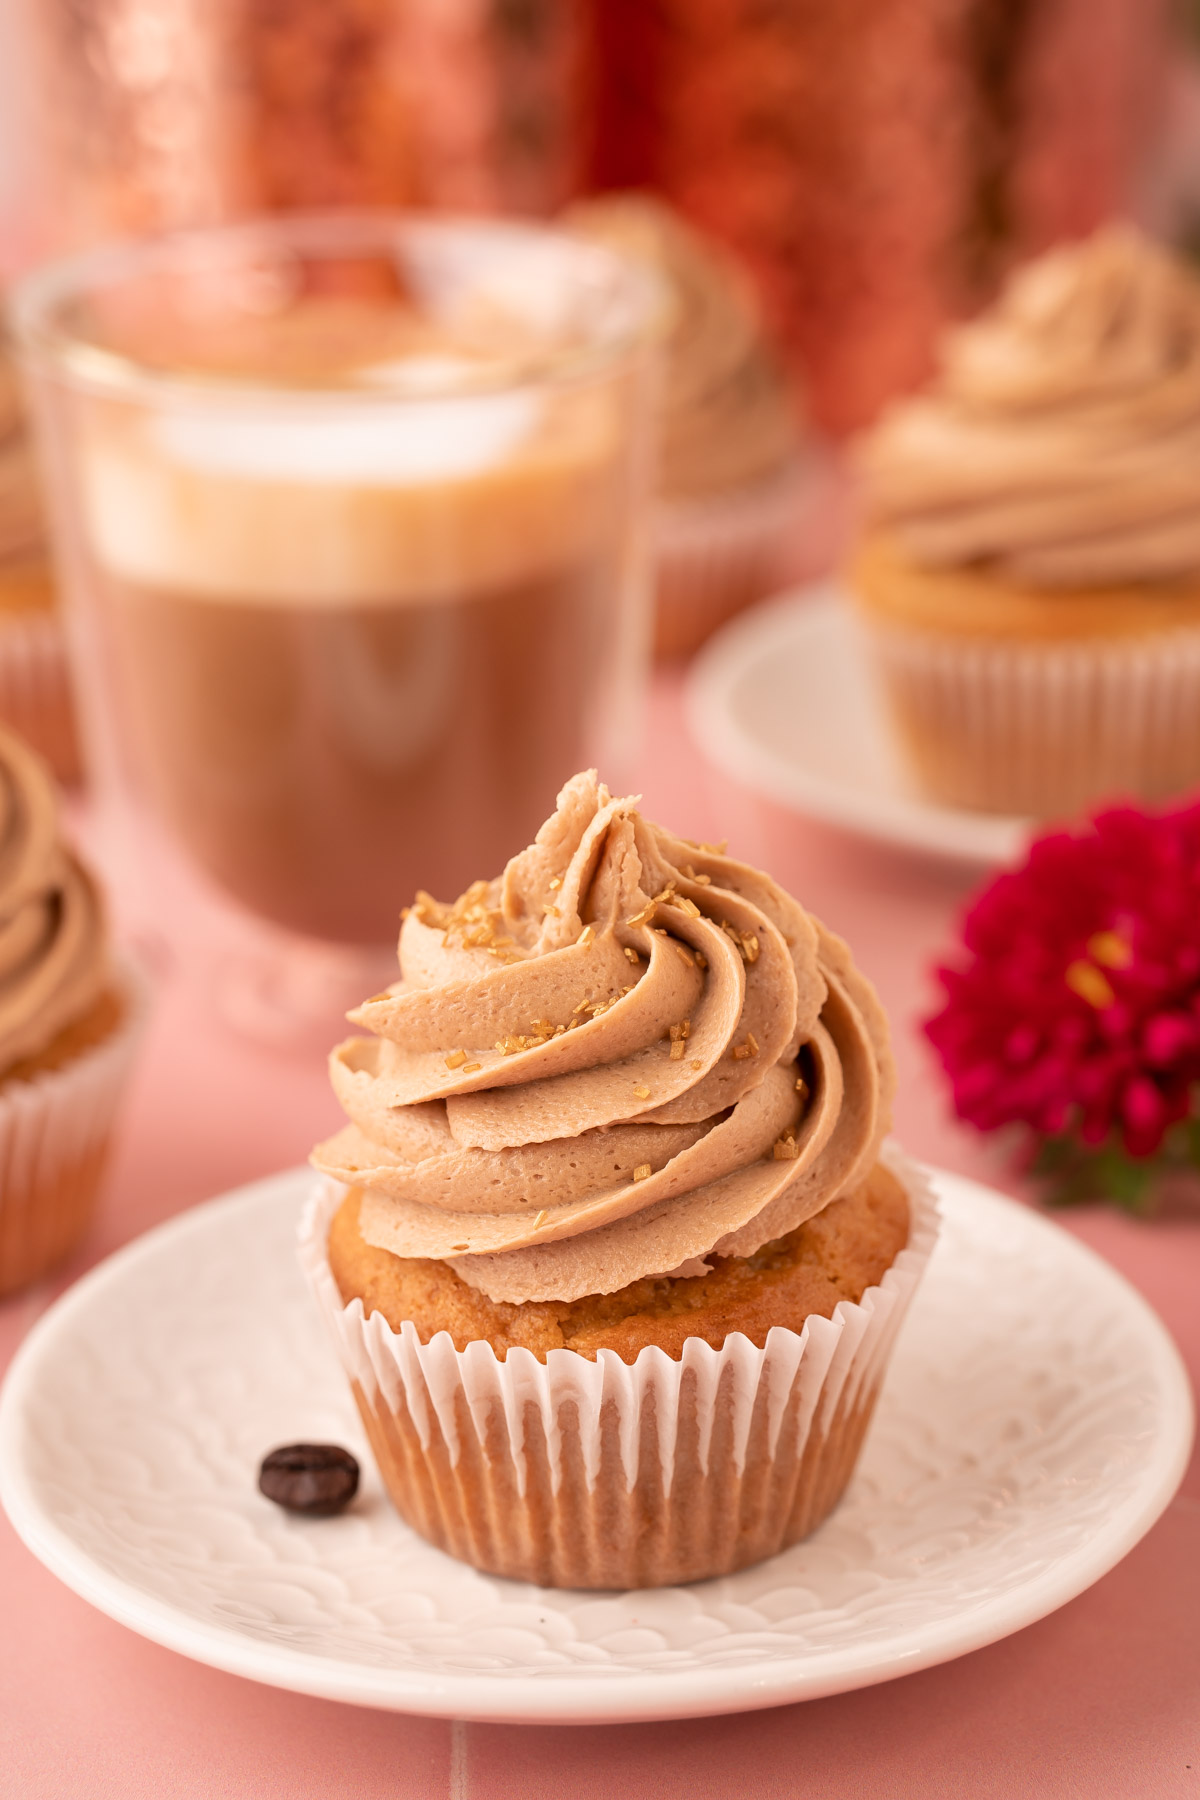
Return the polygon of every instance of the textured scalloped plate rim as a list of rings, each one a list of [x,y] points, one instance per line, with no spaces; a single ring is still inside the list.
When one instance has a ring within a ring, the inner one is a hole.
[[[1169,1504],[1186,1467],[1193,1434],[1193,1403],[1188,1379],[1174,1342],[1141,1296],[1099,1256],[1038,1214],[968,1179],[931,1169],[944,1210],[998,1208],[1035,1239],[1053,1239],[1057,1256],[1106,1290],[1138,1337],[1161,1406],[1163,1425],[1134,1490],[1077,1552],[1061,1557],[1040,1573],[951,1618],[882,1635],[865,1656],[861,1647],[746,1665],[660,1674],[644,1670],[606,1675],[592,1667],[531,1683],[516,1676],[467,1673],[439,1676],[318,1657],[214,1626],[133,1586],[95,1560],[44,1504],[24,1456],[23,1430],[27,1411],[37,1408],[40,1383],[52,1380],[60,1333],[86,1316],[94,1300],[127,1284],[134,1300],[140,1279],[160,1258],[186,1255],[189,1240],[227,1226],[249,1205],[297,1208],[314,1177],[299,1168],[281,1173],[204,1204],[156,1228],[103,1262],[68,1291],[32,1329],[15,1357],[0,1397],[0,1501],[26,1546],[70,1588],[107,1615],[153,1641],[210,1666],[293,1691],[392,1710],[482,1721],[521,1723],[625,1722],[679,1718],[762,1708],[842,1692],[933,1666],[996,1641],[1058,1609],[1109,1571],[1146,1533]],[[527,1592],[516,1584],[495,1582],[500,1594]]]
[[[1030,820],[939,806],[885,779],[882,766],[888,754],[887,727],[853,642],[848,605],[833,582],[795,589],[734,619],[696,656],[686,683],[686,709],[692,737],[716,767],[751,790],[816,820],[899,847],[974,865],[1001,866],[1019,859],[1032,832]],[[829,774],[806,750],[802,732],[784,749],[766,722],[778,715],[778,681],[793,679],[795,707],[813,704],[826,731],[824,754],[844,752],[843,765],[857,770],[857,780]]]

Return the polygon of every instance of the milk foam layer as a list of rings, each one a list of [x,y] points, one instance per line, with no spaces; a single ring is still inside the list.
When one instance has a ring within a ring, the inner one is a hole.
[[[92,545],[108,571],[146,587],[209,597],[284,603],[436,601],[546,573],[587,556],[608,537],[619,496],[618,443],[610,397],[574,395],[568,403],[518,391],[445,400],[415,399],[402,404],[260,406],[252,411],[215,406],[88,422],[84,453],[84,497]]]

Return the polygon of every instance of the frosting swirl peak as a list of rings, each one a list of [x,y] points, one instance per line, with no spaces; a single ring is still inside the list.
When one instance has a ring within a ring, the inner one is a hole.
[[[688,844],[642,818],[633,799],[614,799],[591,772],[572,779],[533,845],[512,859],[499,879],[477,883],[451,907],[419,895],[399,934],[400,981],[350,1014],[373,1035],[348,1039],[331,1056],[332,1082],[351,1122],[313,1156],[318,1168],[364,1191],[359,1224],[367,1241],[403,1256],[446,1259],[462,1278],[498,1301],[565,1299],[613,1291],[649,1274],[702,1272],[708,1253],[746,1255],[793,1229],[867,1174],[888,1126],[893,1076],[883,1011],[843,945],[766,876],[708,846]]]
[[[1082,243],[1055,250],[1018,272],[991,311],[948,336],[939,378],[925,394],[891,408],[863,448],[868,513],[916,563],[932,566],[984,561],[1015,580],[1038,586],[1089,586],[1177,578],[1200,572],[1200,283],[1178,260],[1127,226],[1113,226]]]
[[[579,201],[565,216],[571,228],[636,261],[656,274],[661,295],[659,329],[664,347],[664,387],[661,406],[659,487],[666,499],[695,499],[766,479],[788,466],[800,449],[800,425],[786,381],[765,330],[749,282],[738,264],[720,245],[699,233],[662,202],[638,193],[616,193]]]

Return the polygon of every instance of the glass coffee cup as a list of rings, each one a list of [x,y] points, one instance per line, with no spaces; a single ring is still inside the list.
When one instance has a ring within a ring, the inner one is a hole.
[[[652,454],[653,300],[641,276],[611,255],[546,228],[497,222],[364,214],[251,223],[114,247],[35,272],[19,287],[12,308],[45,456],[101,844],[119,887],[194,924],[197,908],[238,967],[236,1011],[288,1011],[325,1008],[323,968],[359,981],[363,958],[387,967],[402,906],[419,887],[450,899],[530,840],[563,778],[593,762],[618,777],[628,757],[646,659],[645,515]]]

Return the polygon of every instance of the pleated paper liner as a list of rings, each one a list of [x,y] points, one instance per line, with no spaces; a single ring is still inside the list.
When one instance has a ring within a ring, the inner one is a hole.
[[[772,594],[787,579],[795,538],[819,472],[807,461],[800,459],[766,480],[731,493],[690,500],[662,500],[656,509],[653,539],[656,588],[655,650],[663,658],[689,654],[738,612]]]
[[[593,1361],[569,1349],[551,1350],[543,1362],[521,1347],[500,1360],[485,1341],[458,1351],[445,1331],[422,1344],[411,1322],[395,1333],[378,1312],[367,1317],[360,1299],[344,1307],[325,1255],[328,1229],[344,1190],[328,1182],[307,1209],[300,1231],[300,1261],[337,1345],[386,1486],[403,1518],[438,1547],[488,1572],[549,1586],[617,1589],[671,1584],[722,1575],[770,1556],[813,1531],[839,1499],[856,1464],[895,1338],[937,1238],[937,1207],[928,1182],[898,1151],[885,1156],[909,1195],[909,1241],[876,1287],[836,1308],[832,1319],[811,1316],[800,1333],[773,1327],[762,1350],[737,1332],[716,1352],[702,1339],[688,1339],[680,1360],[646,1347],[631,1367],[607,1349]]]
[[[1021,644],[973,639],[944,639],[871,621],[863,624],[867,647],[900,743],[922,788],[933,798],[957,806],[1039,817],[1070,815],[1108,796],[1168,797],[1200,784],[1200,626],[1121,640]]]
[[[82,1238],[91,1221],[115,1120],[148,1011],[148,991],[139,971],[123,965],[114,980],[123,1003],[122,1017],[106,1039],[60,1066],[25,1080],[12,1080],[0,1086],[0,1297],[36,1281],[68,1256]]]

